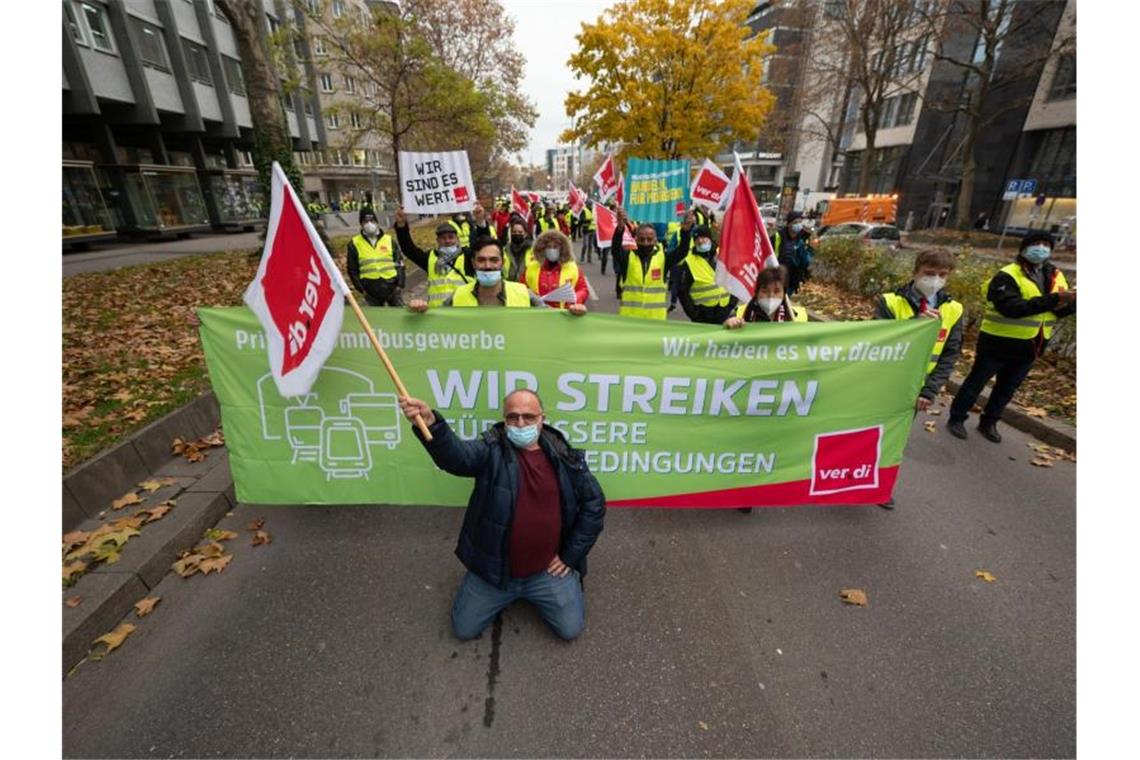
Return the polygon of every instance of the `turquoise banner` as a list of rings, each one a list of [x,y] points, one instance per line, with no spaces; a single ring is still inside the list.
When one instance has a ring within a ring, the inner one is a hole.
[[[640,222],[665,223],[677,220],[678,208],[687,210],[690,200],[690,162],[686,160],[655,160],[630,158],[625,173],[624,204],[630,219]]]

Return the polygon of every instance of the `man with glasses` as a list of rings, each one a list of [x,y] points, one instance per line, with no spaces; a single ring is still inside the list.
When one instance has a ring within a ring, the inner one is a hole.
[[[476,440],[464,441],[425,402],[409,397],[400,398],[401,409],[409,420],[420,414],[434,438],[427,443],[417,429],[412,428],[438,467],[454,475],[476,478],[455,552],[467,570],[452,607],[452,627],[461,640],[475,639],[508,604],[520,598],[533,603],[552,630],[565,641],[576,638],[584,628],[585,609],[581,579],[586,573],[586,557],[604,526],[605,498],[602,489],[588,468],[582,451],[571,448],[561,432],[546,423],[541,400],[536,392],[521,388],[508,394],[503,401],[504,418]]]

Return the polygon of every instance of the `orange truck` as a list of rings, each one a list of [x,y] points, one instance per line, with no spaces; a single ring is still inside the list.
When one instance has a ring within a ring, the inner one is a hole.
[[[822,202],[820,227],[830,227],[841,223],[858,222],[886,224],[896,224],[898,197],[896,193],[889,195],[876,195],[853,197],[838,197]]]

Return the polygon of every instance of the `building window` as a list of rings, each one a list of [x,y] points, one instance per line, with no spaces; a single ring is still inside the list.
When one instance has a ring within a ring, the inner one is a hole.
[[[1057,65],[1049,92],[1047,100],[1058,100],[1075,98],[1077,86],[1076,69],[1076,56],[1072,53],[1066,53],[1059,57]]]
[[[97,3],[85,2],[80,5],[89,31],[90,31],[94,47],[105,52],[114,53],[115,49],[109,26],[106,8]]]
[[[344,76],[345,82],[346,91],[351,94],[356,94],[356,83],[353,77],[349,76]]]
[[[888,98],[882,103],[880,113],[879,128],[889,128],[895,125],[895,121],[897,116],[899,103],[899,99],[897,96]]]
[[[352,152],[352,164],[355,166],[366,166],[366,160],[365,151],[362,149],[357,149]]]
[[[357,129],[363,129],[363,121],[359,113],[353,111],[350,116],[350,120],[352,128]]]
[[[326,55],[326,50],[323,37],[317,36],[312,37],[312,50],[315,55]]]
[[[320,76],[321,91],[327,93],[331,93],[334,91],[333,86],[333,79],[331,74],[325,73],[321,73]]]
[[[332,0],[332,14],[333,18],[338,19],[343,15],[344,11],[344,3],[340,0]]]
[[[924,36],[915,42],[912,52],[912,56],[910,62],[910,71],[915,72],[923,70],[926,64],[926,60],[928,43],[928,37]]]
[[[183,45],[189,68],[191,79],[207,85],[212,85],[212,78],[209,67],[207,50],[202,46],[183,39]]]
[[[81,24],[80,23],[73,7],[69,2],[65,2],[64,7],[68,24],[73,40],[78,44],[86,46],[89,44]]]
[[[302,93],[303,106],[306,116],[312,117],[314,114],[312,98],[308,91]]]
[[[307,0],[307,6],[310,14],[315,16],[320,15],[321,9],[321,4],[320,0]]]
[[[223,12],[218,8],[214,0],[209,0],[210,7],[213,15],[220,21],[225,24],[229,25],[229,20],[225,16]]]
[[[271,34],[276,35],[280,28],[280,23],[272,16],[266,14],[268,24]]]
[[[327,126],[331,129],[339,129],[339,116],[336,112],[326,114],[326,120]]]
[[[909,125],[913,120],[914,112],[918,95],[915,93],[909,93],[899,98],[899,104],[895,124],[896,126]]]
[[[143,63],[162,70],[169,71],[169,62],[161,29],[134,17],[134,22],[138,33],[140,57]]]
[[[239,61],[233,58],[223,55],[222,58],[223,69],[228,86],[231,92],[244,96],[246,93],[246,89],[244,79]]]

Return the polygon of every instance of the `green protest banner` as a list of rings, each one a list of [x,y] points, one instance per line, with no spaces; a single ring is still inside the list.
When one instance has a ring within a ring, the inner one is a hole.
[[[439,309],[422,315],[394,309],[367,309],[369,319],[412,395],[425,400],[464,438],[473,438],[501,419],[501,400],[508,391],[525,385],[540,392],[548,421],[585,453],[612,506],[713,507],[881,503],[890,498],[938,325],[935,320],[749,325],[733,331],[687,322],[637,320],[598,314],[575,317],[555,310]],[[361,328],[347,324],[308,396],[285,399],[278,394],[269,371],[263,331],[245,307],[200,309],[201,334],[211,380],[219,400],[238,500],[247,503],[464,505],[472,483],[437,470],[397,407],[397,399]]]
[[[679,221],[678,212],[683,211],[689,207],[690,164],[689,160],[657,160],[630,158],[627,163],[625,175],[624,204],[630,218],[639,222],[664,223]]]

